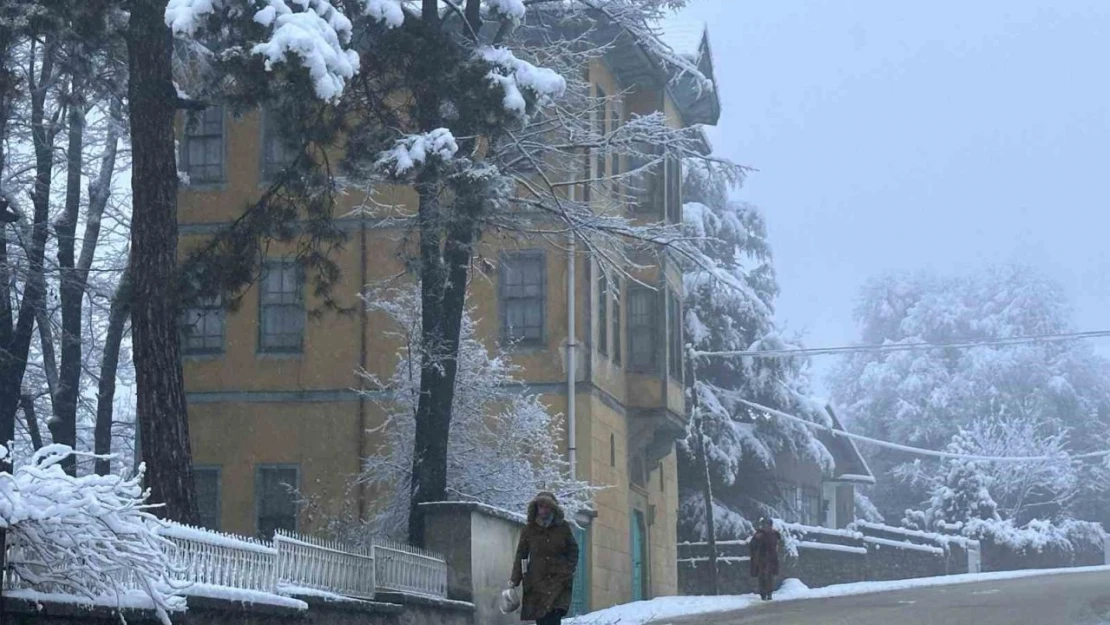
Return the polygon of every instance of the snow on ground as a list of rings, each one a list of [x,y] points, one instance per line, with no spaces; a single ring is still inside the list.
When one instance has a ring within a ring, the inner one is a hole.
[[[284,596],[266,592],[226,587],[207,584],[193,584],[184,589],[184,594],[193,597],[200,597],[252,604],[262,604],[278,606],[301,610],[307,610],[308,606],[304,601]]]
[[[52,603],[92,607],[97,606],[124,609],[149,610],[155,609],[155,604],[149,595],[141,591],[135,590],[122,592],[117,595],[108,595],[92,598],[70,594],[40,592],[29,589],[18,589],[3,591],[4,597],[8,599],[20,599],[38,603]],[[178,597],[171,597],[169,603],[169,608],[173,611],[181,611],[185,609],[185,602]]]
[[[704,614],[741,610],[762,602],[753,594],[734,596],[699,596],[665,597],[617,606],[564,621],[568,625],[644,625],[648,623],[666,624],[666,619]],[[946,576],[877,582],[861,582],[810,589],[797,579],[786,579],[775,594],[775,601],[781,601],[842,597],[856,595],[977,582],[997,581],[1040,576],[1098,572],[1110,572],[1110,566],[1098,566],[1040,570],[1028,570]]]

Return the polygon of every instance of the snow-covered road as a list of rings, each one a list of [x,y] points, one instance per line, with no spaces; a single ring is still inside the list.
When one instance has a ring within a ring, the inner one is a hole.
[[[818,597],[751,605],[739,611],[658,619],[654,625],[1110,625],[1110,569],[1101,567],[1084,571],[1004,579],[993,579],[856,594],[850,592],[837,592],[836,587],[800,592]]]

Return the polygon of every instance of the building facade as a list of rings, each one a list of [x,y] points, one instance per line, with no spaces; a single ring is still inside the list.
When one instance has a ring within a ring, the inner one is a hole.
[[[594,498],[594,513],[581,519],[583,555],[576,609],[582,611],[677,591],[676,552],[677,481],[674,442],[685,430],[681,329],[682,289],[679,269],[664,258],[633,273],[639,285],[602,270],[593,258],[538,240],[484,237],[479,254],[496,267],[472,282],[470,296],[481,337],[489,343],[511,338],[518,375],[556,413],[575,412],[577,477],[605,487]],[[229,532],[269,535],[278,527],[312,533],[325,517],[351,508],[364,515],[375,495],[351,485],[361,460],[377,441],[372,431],[385,417],[357,372],[363,369],[384,379],[390,376],[399,346],[388,336],[389,322],[378,313],[308,315],[316,303],[290,248],[275,245],[269,250],[262,274],[232,311],[217,300],[184,312],[184,366],[197,484],[204,524]],[[216,106],[203,112],[196,124],[182,125],[180,167],[190,178],[178,196],[182,255],[220,231],[260,194],[265,180],[290,160],[260,111],[235,118]],[[586,69],[597,93],[624,95],[596,123],[616,125],[631,115],[663,111],[674,126],[715,123],[720,109],[713,93],[694,94],[689,79],[675,81],[641,47],[627,41]],[[343,276],[332,292],[340,306],[358,306],[362,287],[404,272],[397,251],[401,232],[366,215],[337,220],[350,236],[335,256]],[[636,208],[637,220],[681,220],[680,170],[673,165],[666,167],[655,192]],[[378,188],[375,202],[400,207],[415,206],[415,193],[407,187]],[[591,155],[588,167],[603,174],[623,165]],[[575,371],[568,372],[568,346],[575,350]],[[702,71],[711,74],[706,43]],[[342,197],[353,209],[363,198]]]

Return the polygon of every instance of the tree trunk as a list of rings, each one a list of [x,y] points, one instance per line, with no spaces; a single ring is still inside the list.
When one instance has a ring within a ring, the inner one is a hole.
[[[441,252],[439,230],[442,216],[434,190],[418,184],[421,200],[420,228],[421,237],[422,360],[421,365],[421,392],[418,399],[413,460],[413,474],[409,520],[409,541],[421,547],[424,543],[424,516],[420,504],[445,500],[447,485],[447,458],[462,320],[473,248],[476,235],[476,218],[481,202],[458,203],[447,228],[446,241]]]
[[[112,423],[114,412],[114,401],[120,348],[127,320],[130,314],[130,279],[129,272],[125,272],[110,306],[109,320],[100,370],[96,418],[94,429],[94,451],[97,456],[106,456],[95,461],[95,472],[99,475],[108,475],[111,470],[111,461],[106,457],[112,450]]]
[[[43,447],[43,442],[34,404],[34,398],[28,394],[24,394],[21,398],[20,406],[23,412],[33,449],[37,451]]]
[[[83,158],[85,119],[83,96],[78,81],[74,78],[71,89],[68,120],[67,181],[64,211],[55,226],[58,245],[59,275],[62,325],[61,332],[61,354],[57,386],[53,394],[53,416],[48,422],[54,443],[76,448],[77,438],[77,403],[81,371],[82,302],[84,290],[76,269],[76,230],[81,201],[81,181],[84,162]],[[63,468],[71,475],[76,475],[76,458],[71,456],[63,461]]]
[[[31,131],[36,163],[34,187],[31,194],[33,213],[30,242],[26,249],[27,277],[15,327],[9,332],[0,331],[9,336],[6,344],[0,346],[0,444],[6,444],[15,438],[15,416],[20,403],[22,383],[35,324],[35,319],[43,304],[45,294],[42,287],[43,263],[48,232],[50,189],[53,170],[53,143],[57,125],[45,117],[46,90],[53,79],[55,43],[49,34],[43,48],[39,79],[30,85],[31,101]],[[10,322],[10,303],[7,307]],[[30,76],[35,74],[33,66]]]
[[[132,0],[128,29],[129,87],[133,169],[132,174],[133,205],[130,270],[133,297],[131,315],[137,387],[137,421],[152,502],[165,505],[159,511],[165,518],[194,524],[199,521],[192,472],[185,393],[181,363],[177,303],[177,242],[176,203],[177,183],[174,129],[176,94],[172,81],[172,36],[164,21],[165,0]]]
[[[706,451],[705,437],[698,396],[696,360],[688,355],[686,362],[690,384],[691,412],[693,419],[696,455],[696,466],[702,470],[702,484],[706,521],[706,538],[708,553],[708,562],[710,573],[710,593],[715,596],[719,594],[719,583],[718,554],[717,550],[710,464]]]

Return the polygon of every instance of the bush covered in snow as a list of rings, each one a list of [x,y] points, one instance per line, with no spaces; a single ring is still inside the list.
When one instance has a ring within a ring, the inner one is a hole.
[[[0,472],[0,529],[5,529],[10,550],[8,565],[23,585],[40,592],[71,595],[102,603],[127,594],[136,587],[150,599],[150,604],[167,624],[167,611],[182,606],[167,578],[170,568],[164,548],[169,544],[155,533],[159,523],[150,513],[142,486],[142,471],[130,478],[108,475],[69,476],[62,468],[63,461],[77,454],[67,446],[49,445],[35,452],[30,463],[11,472]],[[7,462],[8,450],[0,445],[0,465]]]
[[[474,501],[522,514],[538,490],[554,491],[570,518],[589,504],[594,490],[588,483],[570,478],[568,462],[559,450],[564,433],[562,420],[514,378],[516,368],[501,350],[490,351],[476,336],[474,321],[469,313],[464,316],[458,366],[458,376],[448,448],[448,496],[461,501]],[[390,417],[380,429],[384,442],[366,458],[361,480],[383,494],[375,502],[375,529],[389,535],[403,537],[407,531],[416,407],[419,392],[420,300],[413,288],[374,293],[366,299],[370,309],[384,313],[394,321],[403,347],[393,376],[385,382],[368,376],[373,385],[390,390],[389,399],[380,400]]]

